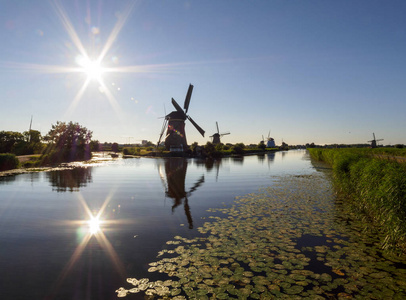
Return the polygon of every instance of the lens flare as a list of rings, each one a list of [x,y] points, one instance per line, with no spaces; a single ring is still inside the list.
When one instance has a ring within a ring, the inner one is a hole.
[[[97,234],[101,229],[100,228],[101,223],[103,223],[98,219],[100,218],[90,217],[92,218],[88,221],[89,229],[90,234],[93,235]]]
[[[95,80],[100,81],[102,80],[102,76],[105,71],[100,62],[100,61],[96,60],[92,60],[86,57],[80,56],[79,55],[76,59],[76,63],[82,68],[82,72],[86,74],[89,81],[90,80]]]

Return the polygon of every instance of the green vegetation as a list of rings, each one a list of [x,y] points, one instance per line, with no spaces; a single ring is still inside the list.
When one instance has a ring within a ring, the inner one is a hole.
[[[150,146],[146,147],[140,146],[139,147],[135,146],[133,147],[124,147],[122,153],[123,151],[123,155],[141,156],[145,156],[152,155],[154,148]]]
[[[35,130],[31,130],[22,133],[10,131],[0,131],[0,153],[12,153],[16,155],[27,155],[41,152],[43,147],[41,141],[42,138],[40,132]]]
[[[197,142],[194,142],[185,153],[186,156],[200,157],[213,158],[219,158],[227,156],[237,155],[239,156],[258,153],[268,151],[277,151],[279,148],[263,148],[253,147],[249,148],[242,143],[237,143],[233,145],[216,144],[216,145],[211,142],[207,142],[204,146],[199,146]],[[148,145],[146,146],[141,146],[123,147],[122,151],[123,155],[136,156],[160,156],[164,157],[174,155],[170,151],[166,151],[164,147],[161,146],[157,148],[152,145]]]
[[[19,162],[15,155],[16,154],[5,153],[7,154],[0,154],[0,171],[3,171],[18,168],[19,164]]]
[[[91,155],[90,148],[90,143],[92,132],[77,123],[70,122],[68,123],[58,121],[56,125],[52,125],[52,128],[44,138],[44,140],[48,142],[45,152],[41,159],[44,164],[54,164],[64,162],[83,160],[90,159]]]
[[[150,278],[127,278],[126,287],[121,287],[116,290],[118,298],[139,294],[140,299],[188,299],[405,299],[406,294],[405,287],[406,277],[404,257],[395,257],[386,251],[380,251],[376,242],[380,233],[374,232],[365,233],[360,240],[361,221],[352,220],[351,227],[347,225],[346,218],[337,218],[337,214],[343,213],[335,204],[329,182],[322,174],[314,173],[310,175],[292,176],[284,176],[274,182],[271,186],[237,198],[233,205],[210,209],[211,215],[198,230],[201,234],[194,237],[177,235],[167,242],[158,253],[156,260],[149,263]]]
[[[351,149],[324,149],[314,148],[309,150],[312,157],[318,160],[324,161],[332,166],[335,186],[347,200],[349,200],[355,209],[375,224],[381,227],[386,236],[382,242],[383,248],[396,248],[406,250],[406,224],[404,221],[406,218],[406,164],[398,162],[390,158],[398,156],[405,156],[404,149],[388,148],[364,149],[349,148]]]

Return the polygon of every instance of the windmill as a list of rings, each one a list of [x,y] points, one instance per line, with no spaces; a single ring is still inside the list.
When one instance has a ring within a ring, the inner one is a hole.
[[[269,131],[267,139],[267,143],[266,147],[269,148],[273,148],[275,147],[275,143],[274,139],[270,137],[270,131]]]
[[[375,137],[375,135],[373,132],[373,140],[369,141],[367,141],[371,143],[371,148],[376,148],[377,146],[377,142],[379,141],[383,141],[383,139],[378,139],[378,141]]]
[[[221,137],[225,135],[229,135],[231,133],[229,132],[228,132],[220,134],[219,131],[218,123],[216,120],[217,133],[216,133],[209,137],[213,138],[213,139],[212,143],[215,144],[219,144],[221,143],[220,138]]]
[[[172,104],[176,109],[176,111],[173,111],[167,115],[165,117],[160,136],[158,143],[159,145],[166,128],[165,146],[166,150],[179,150],[183,151],[187,149],[187,144],[185,130],[185,122],[187,118],[195,127],[203,137],[205,132],[187,113],[194,85],[190,84],[187,92],[184,104],[184,110],[180,107],[178,103],[172,98]]]

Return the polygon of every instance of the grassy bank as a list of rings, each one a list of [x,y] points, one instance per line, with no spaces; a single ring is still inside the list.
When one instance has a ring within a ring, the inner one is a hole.
[[[359,149],[355,148],[345,149],[322,149],[314,148],[309,150],[311,156],[315,159],[326,162],[332,166],[334,179],[334,184],[336,188],[353,206],[360,213],[382,229],[386,236],[385,240],[382,242],[383,248],[391,248],[406,251],[406,164],[397,162],[391,159],[383,158],[378,154],[386,154],[392,156],[405,156],[400,148],[399,151],[380,149]]]

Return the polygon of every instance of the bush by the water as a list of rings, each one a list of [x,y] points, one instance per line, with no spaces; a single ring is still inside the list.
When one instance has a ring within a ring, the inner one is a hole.
[[[7,154],[0,154],[0,171],[2,171],[14,169],[19,167],[19,161],[17,157],[13,154],[5,153]]]
[[[311,156],[316,159],[326,162],[332,166],[335,186],[345,196],[350,199],[355,208],[356,208],[376,224],[382,228],[386,235],[385,241],[382,241],[384,247],[400,247],[406,251],[406,164],[397,162],[393,159],[378,157],[377,154],[393,152],[381,150],[378,152],[374,149],[309,149]]]

